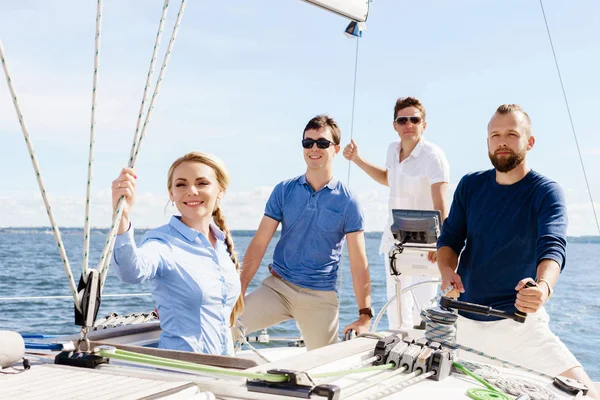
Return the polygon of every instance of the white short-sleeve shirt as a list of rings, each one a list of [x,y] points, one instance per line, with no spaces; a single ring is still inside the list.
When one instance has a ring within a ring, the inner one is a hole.
[[[386,162],[387,176],[390,192],[388,205],[389,213],[388,220],[384,228],[380,248],[380,253],[387,253],[394,243],[390,228],[393,221],[391,209],[410,209],[433,210],[433,202],[431,194],[431,185],[442,182],[449,182],[449,166],[444,152],[437,146],[421,138],[421,139],[408,157],[400,163],[399,161],[401,145],[400,141],[392,142],[388,148]]]

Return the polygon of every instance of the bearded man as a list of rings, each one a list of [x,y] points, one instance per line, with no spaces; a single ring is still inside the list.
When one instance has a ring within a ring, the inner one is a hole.
[[[457,343],[553,376],[561,375],[581,381],[590,388],[589,396],[598,398],[593,383],[575,357],[549,328],[549,317],[543,306],[550,298],[559,275],[565,265],[566,253],[567,210],[563,192],[557,183],[530,169],[527,164],[527,153],[534,147],[535,139],[531,132],[531,119],[519,105],[505,104],[497,108],[488,125],[488,153],[494,169],[469,174],[463,177],[457,186],[448,217],[445,221],[438,242],[438,265],[442,278],[442,290],[453,284],[455,289],[448,295],[457,296],[467,302],[485,305],[512,313],[518,311],[528,314],[525,323],[521,324],[509,319],[480,315],[461,311],[457,323]],[[491,363],[490,360],[466,352],[462,358]]]

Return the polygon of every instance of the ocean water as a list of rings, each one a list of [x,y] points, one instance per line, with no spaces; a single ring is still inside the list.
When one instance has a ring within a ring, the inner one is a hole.
[[[555,294],[546,307],[551,317],[551,328],[577,357],[594,381],[600,381],[600,323],[597,318],[600,314],[600,258],[600,244],[569,243],[567,265],[555,289]],[[43,228],[27,229],[0,229],[0,298],[61,295],[69,295],[70,291],[54,238],[49,229]],[[69,334],[78,332],[78,328],[73,323],[73,305],[70,299],[14,301],[0,300],[0,329],[15,330],[24,333]],[[371,271],[373,306],[377,312],[386,303],[385,276],[382,256],[378,255],[379,235],[367,235],[366,247]],[[126,313],[152,310],[155,306],[151,297],[135,297],[104,298],[99,312],[99,318],[111,312]],[[357,312],[347,256],[342,261],[340,328],[355,320]],[[61,231],[74,275],[78,278],[81,268],[83,242],[81,229],[66,229]],[[134,285],[122,283],[109,271],[104,294],[139,293],[149,292],[149,284]],[[91,235],[90,266],[95,267],[106,238],[106,230],[94,230]],[[299,336],[298,328],[292,320],[268,330],[272,336]],[[268,274],[266,264],[270,262],[277,239],[273,238],[260,269],[251,285],[250,291]],[[243,255],[252,237],[252,232],[239,232],[234,235],[239,256]],[[379,328],[387,328],[387,320],[384,316]],[[140,239],[143,231],[136,231],[136,239]]]

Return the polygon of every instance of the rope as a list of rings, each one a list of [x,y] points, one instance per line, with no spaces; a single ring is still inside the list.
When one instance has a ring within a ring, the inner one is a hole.
[[[187,0],[182,0],[181,4],[173,30],[164,58],[158,78],[150,103],[142,129],[137,140],[133,142],[132,151],[133,156],[130,158],[129,167],[134,168],[141,143],[145,135],[152,111],[153,111],[156,99],[159,92],[170,57],[185,8]],[[110,264],[110,258],[116,237],[118,227],[122,217],[124,197],[121,197],[118,204],[109,234],[108,234],[102,254],[98,265],[98,269],[102,277],[101,282],[101,290],[103,289],[107,274],[108,268]]]
[[[542,385],[527,380],[511,377],[502,376],[499,371],[492,367],[484,364],[480,364],[472,362],[462,361],[461,366],[472,373],[476,373],[479,379],[483,379],[486,383],[491,384],[500,389],[505,393],[517,397],[524,394],[528,395],[531,400],[556,400],[558,397]],[[463,370],[457,367],[456,362],[453,365],[459,373],[465,373]]]
[[[258,379],[269,382],[286,382],[289,378],[284,375],[279,375],[264,373],[253,373],[242,371],[233,370],[217,367],[170,359],[121,350],[109,351],[102,349],[99,352],[100,355],[107,358],[113,358],[131,362],[146,364],[166,368],[181,369],[191,371],[229,376],[239,377],[251,379]]]
[[[99,64],[99,52],[101,32],[103,0],[98,0],[97,5],[96,30],[95,37],[94,68],[93,78],[92,101],[91,116],[90,137],[88,166],[88,170],[86,196],[85,223],[84,228],[83,260],[82,261],[82,273],[83,279],[87,279],[87,275],[89,254],[90,230],[91,230],[90,217],[91,212],[90,208],[91,190],[91,186],[93,171],[93,159],[95,138],[97,95],[98,74]]]
[[[513,368],[535,374],[552,380],[553,377],[544,373],[486,354],[478,350],[465,346],[456,343],[456,321],[458,317],[455,313],[443,309],[439,307],[428,307],[422,311],[421,316],[426,322],[425,338],[431,341],[435,341],[454,350],[463,350],[500,363],[504,366],[509,366]]]
[[[238,324],[236,324],[235,328],[237,328],[240,334],[240,338],[241,343],[247,345],[250,350],[252,351],[259,357],[267,363],[269,363],[272,361],[267,358],[257,349],[249,343],[246,337],[245,327],[241,326],[239,321],[238,319]]]
[[[129,165],[131,168],[135,165],[132,162],[134,155],[137,154],[137,148],[139,148],[140,140],[140,126],[145,105],[147,100],[150,83],[155,70],[155,66],[166,19],[169,4],[169,0],[165,0],[162,11],[152,55],[150,65],[145,84],[137,122],[132,147],[130,151],[130,156]],[[109,246],[109,251],[106,258],[107,262],[105,268],[108,269],[112,255],[116,234]],[[100,285],[104,286],[104,282],[106,278],[104,274]],[[144,129],[146,125],[144,124]]]
[[[165,0],[161,16],[151,59],[151,61],[144,88],[143,94],[135,130],[134,139],[135,144],[139,138],[139,131],[145,104],[146,103],[151,80],[153,75],[161,40],[168,9],[169,0]],[[130,156],[130,163],[133,158],[135,151],[135,145],[131,147]]]
[[[356,50],[355,57],[354,74],[353,93],[352,98],[351,125],[350,138],[353,138],[354,125],[355,105],[356,94],[357,78],[358,58],[359,42],[360,36],[357,36],[356,41]],[[342,255],[340,257],[340,265],[338,269],[339,273],[338,290],[338,298],[342,299],[343,289],[343,266]],[[347,185],[350,189],[350,168],[352,163],[349,159],[348,164],[348,168]],[[342,254],[343,256],[343,247],[342,249]]]
[[[387,397],[404,389],[409,386],[413,385],[427,379],[435,373],[433,372],[428,372],[423,374],[417,371],[407,375],[404,379],[401,380],[401,381],[381,390],[365,399],[368,400],[382,399]]]
[[[586,171],[583,160],[574,124],[569,104],[560,69],[552,39],[543,4],[543,0],[539,0],[540,5],[547,33],[553,56],[565,103],[571,127],[572,132],[575,142],[579,158],[591,204],[595,222],[599,233],[600,233],[600,223],[595,209],[594,202]]]
[[[354,126],[355,108],[356,92],[357,82],[357,73],[359,54],[359,45],[361,36],[357,36],[356,41],[356,48],[355,59],[354,74],[353,93],[352,102],[351,125],[350,138],[352,141],[353,137]],[[347,184],[350,188],[350,175],[352,162],[349,159],[348,164],[348,169]]]
[[[0,301],[24,301],[37,300],[60,299],[69,299],[73,297],[69,296],[30,296],[28,297],[0,297]],[[101,298],[108,298],[115,297],[113,298],[130,297],[140,297],[151,296],[151,293],[133,293],[129,294],[104,294]]]
[[[46,192],[43,182],[38,162],[33,147],[17,98],[12,82],[7,64],[5,59],[3,46],[0,40],[0,59],[5,73],[6,79],[21,128],[29,153],[37,180],[50,222],[60,255],[73,297],[76,309],[80,310],[80,307],[75,283],[65,249],[62,240],[59,229],[54,217]]]

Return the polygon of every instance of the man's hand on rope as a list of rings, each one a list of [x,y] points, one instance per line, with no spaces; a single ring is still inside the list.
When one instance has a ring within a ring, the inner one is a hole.
[[[455,288],[446,294],[447,297],[451,297],[458,298],[460,294],[465,292],[465,290],[460,277],[455,271],[450,268],[440,268],[441,278],[442,276],[441,291],[445,290],[449,286],[451,285]]]
[[[112,184],[112,197],[113,213],[116,212],[118,203],[121,197],[125,196],[123,207],[123,214],[118,231],[119,234],[129,230],[129,213],[135,201],[136,183],[137,177],[133,168],[124,168],[119,176]]]
[[[526,313],[533,313],[539,310],[548,299],[548,288],[544,285],[538,285],[532,278],[526,278],[521,280],[515,288],[518,292],[515,304],[517,310]],[[527,281],[532,283],[536,286],[530,287],[525,287]]]

